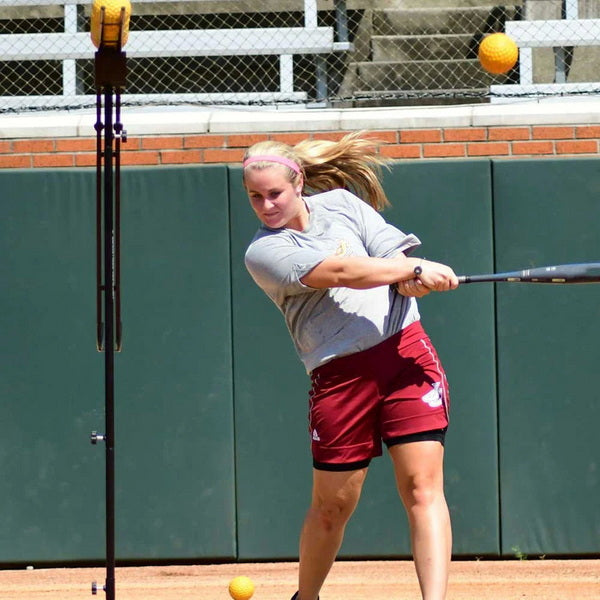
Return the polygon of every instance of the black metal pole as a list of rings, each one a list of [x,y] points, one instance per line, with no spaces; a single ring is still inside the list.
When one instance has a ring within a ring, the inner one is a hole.
[[[95,130],[97,135],[96,148],[96,255],[96,339],[97,350],[101,353],[104,349],[103,297],[103,270],[102,245],[101,241],[103,233],[102,226],[103,203],[102,190],[102,133],[104,125],[102,121],[102,103],[100,89],[97,93]],[[95,443],[96,439],[93,434],[91,443]]]
[[[121,142],[126,143],[127,137],[120,119],[121,109],[120,105],[121,101],[119,88],[115,88],[115,111],[114,130],[115,134],[114,167],[115,172],[114,183],[115,212],[114,223],[114,256],[115,260],[114,275],[115,275],[114,286],[115,293],[114,298],[115,330],[115,351],[120,353],[122,344],[121,296],[120,284],[121,276],[121,263],[120,259],[121,251],[120,237],[121,223],[121,168]]]
[[[114,600],[115,596],[115,511],[114,430],[114,306],[115,272],[114,247],[115,243],[113,184],[113,154],[112,87],[106,86],[104,96],[105,100],[104,129],[105,134],[104,145],[104,265],[105,341],[105,444],[106,458],[105,462],[106,472],[106,583],[105,588],[107,600]]]
[[[120,282],[120,143],[126,141],[126,134],[120,122],[120,90],[125,86],[126,72],[126,55],[118,48],[101,46],[96,54],[95,71],[97,94],[97,262],[97,299],[103,298],[103,304],[98,299],[97,316],[97,349],[105,352],[105,434],[92,433],[92,444],[101,440],[105,442],[105,492],[106,514],[105,532],[106,542],[106,581],[103,587],[107,600],[115,600],[116,591],[115,578],[116,557],[115,544],[115,353],[121,350]],[[92,594],[98,593],[95,581],[92,585]],[[105,136],[102,144],[101,136],[103,131]],[[116,116],[113,120],[113,112],[116,108]],[[104,105],[103,114],[101,107],[102,101]]]

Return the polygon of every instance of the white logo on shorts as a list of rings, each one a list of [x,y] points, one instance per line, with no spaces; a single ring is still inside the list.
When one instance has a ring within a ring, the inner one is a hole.
[[[442,398],[440,390],[441,384],[440,382],[435,382],[431,390],[422,397],[422,401],[424,402],[432,408],[436,408],[442,406]]]
[[[316,429],[314,429],[312,433],[312,439],[315,441],[320,441],[320,437],[319,436]]]

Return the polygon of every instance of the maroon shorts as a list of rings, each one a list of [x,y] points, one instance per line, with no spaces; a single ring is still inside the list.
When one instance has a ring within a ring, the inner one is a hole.
[[[448,424],[449,395],[446,376],[433,345],[419,322],[415,322],[397,334],[370,349],[335,359],[312,371],[309,413],[309,430],[312,440],[313,463],[315,468],[327,470],[350,470],[368,465],[371,458],[382,454],[382,441],[390,446],[413,434],[445,429]]]

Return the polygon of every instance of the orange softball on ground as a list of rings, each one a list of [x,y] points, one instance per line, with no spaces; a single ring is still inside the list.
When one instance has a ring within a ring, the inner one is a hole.
[[[484,69],[489,72],[495,74],[502,74],[508,72],[517,62],[519,50],[515,42],[510,37],[503,33],[494,33],[485,37],[480,44],[478,54],[479,61]]]

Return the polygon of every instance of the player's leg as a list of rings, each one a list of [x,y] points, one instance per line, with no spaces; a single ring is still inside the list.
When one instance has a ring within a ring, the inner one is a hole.
[[[381,396],[377,376],[382,349],[376,347],[335,359],[311,372],[312,385],[309,404],[309,428],[313,461],[313,490],[311,504],[306,516],[300,539],[299,600],[316,600],[320,590],[341,546],[346,525],[358,503],[371,459],[382,454],[382,445],[379,423]]]
[[[449,513],[443,489],[443,467],[444,445],[438,441],[417,441],[392,445],[389,450],[393,462],[398,490],[408,516],[414,560],[423,600],[442,600],[446,598],[448,576],[451,554],[452,537]]]
[[[348,521],[357,505],[368,468],[366,467],[358,470],[337,472],[313,469],[313,488],[311,505],[306,515],[300,539],[299,586],[299,600],[316,600],[327,575],[333,564],[342,542],[345,528]]]
[[[398,490],[408,515],[414,559],[423,600],[443,600],[446,596],[447,581],[451,551],[451,526],[443,486],[443,465],[445,432],[448,425],[449,393],[445,374],[434,347],[418,321],[402,331],[396,351],[397,360],[389,363],[396,368],[389,382],[388,393],[381,412],[382,435],[392,458]]]

